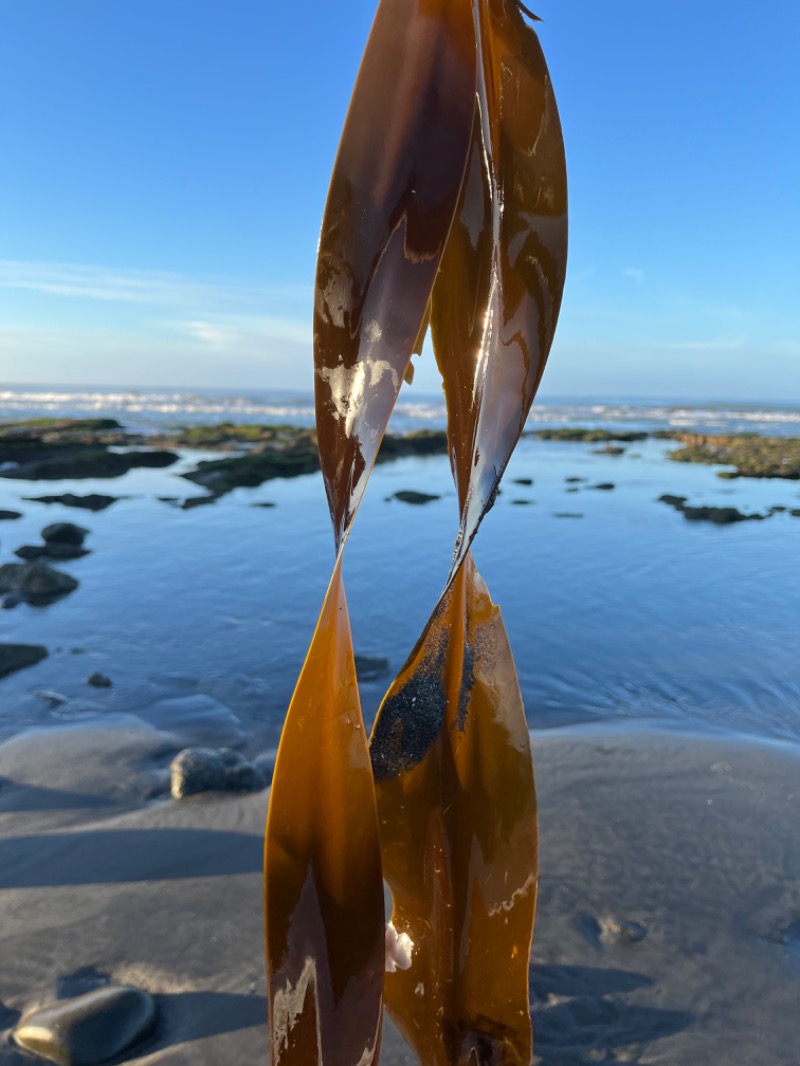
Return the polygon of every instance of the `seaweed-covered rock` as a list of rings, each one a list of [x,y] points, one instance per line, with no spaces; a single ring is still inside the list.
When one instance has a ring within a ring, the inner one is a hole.
[[[202,748],[188,748],[179,753],[171,762],[171,793],[174,798],[181,798],[208,791],[256,791],[266,787],[267,780],[262,770],[238,752],[225,748],[217,750]]]
[[[22,518],[22,513],[17,511],[9,510],[0,510],[0,521],[14,520]]]
[[[315,446],[305,441],[285,448],[253,453],[247,455],[203,462],[199,463],[196,469],[181,475],[187,479],[208,489],[215,498],[238,487],[257,487],[266,481],[275,478],[289,478],[315,472],[320,468],[319,457]]]
[[[616,457],[622,456],[626,450],[625,448],[617,445],[613,445],[609,443],[602,448],[593,450],[592,454]]]
[[[0,566],[0,594],[19,594],[23,600],[34,606],[40,606],[52,602],[77,588],[79,582],[70,575],[36,562],[22,564],[9,563]]]
[[[572,442],[609,442],[613,441],[632,442],[647,439],[649,434],[647,432],[574,427],[553,427],[535,431],[535,436],[541,440],[552,440]]]
[[[144,990],[131,986],[107,986],[71,999],[57,1001],[25,1013],[14,1031],[14,1040],[22,1047],[60,1066],[92,1066],[116,1057],[148,1036],[156,1026],[157,1010],[153,998]]]
[[[49,655],[45,647],[38,645],[17,644],[9,643],[0,643],[0,678],[22,669],[35,665]]]
[[[734,471],[723,471],[718,475],[729,479],[743,477],[800,480],[800,438],[772,438],[751,434],[719,436],[678,432],[668,434],[671,438],[682,442],[683,446],[669,455],[673,461],[734,466]]]
[[[445,431],[439,430],[419,430],[404,435],[386,434],[383,439],[376,461],[383,462],[402,457],[411,456],[446,454],[448,447],[447,435]]]

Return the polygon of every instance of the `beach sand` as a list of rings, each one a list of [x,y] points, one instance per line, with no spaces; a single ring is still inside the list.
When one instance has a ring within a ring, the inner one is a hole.
[[[800,755],[789,745],[620,725],[556,730],[533,735],[541,818],[540,903],[531,976],[537,1059],[541,1066],[635,1063],[677,1066],[798,1066],[800,1046]],[[160,1015],[155,1033],[117,1062],[187,1066],[248,1066],[266,1061],[261,859],[268,792],[168,799],[166,767],[177,746],[175,738],[123,715],[104,723],[24,734],[0,746],[0,1064],[14,1066],[40,1061],[14,1047],[9,1035],[20,1014],[34,1005],[89,990],[104,981],[136,984],[154,994]],[[389,1025],[381,1061],[390,1065],[416,1061]]]

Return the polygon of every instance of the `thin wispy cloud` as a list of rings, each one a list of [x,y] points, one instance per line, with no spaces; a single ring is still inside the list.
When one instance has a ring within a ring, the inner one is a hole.
[[[136,270],[117,270],[101,266],[0,260],[0,289],[19,290],[82,300],[139,304],[167,308],[217,307],[221,309],[248,308],[254,311],[282,300],[307,301],[310,305],[311,293],[307,286],[261,285],[224,280],[207,280],[174,273]]]
[[[312,341],[312,331],[310,322],[299,321],[294,319],[271,316],[214,316],[201,319],[174,322],[174,327],[179,332],[211,347],[223,348],[262,338],[310,345]]]
[[[646,280],[646,276],[644,270],[634,267],[628,267],[623,269],[623,275],[633,280],[638,284],[643,285]]]

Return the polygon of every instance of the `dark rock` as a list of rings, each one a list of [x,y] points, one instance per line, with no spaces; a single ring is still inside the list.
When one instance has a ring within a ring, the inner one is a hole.
[[[46,526],[41,532],[42,539],[48,544],[52,543],[76,545],[81,545],[90,531],[71,522],[61,522]]]
[[[800,517],[800,509],[791,509],[789,513],[790,513],[791,516],[796,517]]]
[[[97,512],[105,509],[118,500],[126,497],[117,497],[100,494],[89,494],[81,496],[69,493],[58,495],[49,495],[38,497],[22,497],[30,502],[41,502],[45,504],[60,504],[64,506]]]
[[[588,487],[595,490],[610,491],[615,489],[615,483],[606,482],[604,483],[599,483]]]
[[[587,481],[587,479],[583,477],[571,476],[573,477],[566,477],[565,482],[569,484],[574,484],[581,483]]]
[[[565,512],[561,512],[559,513],[554,513],[554,517],[558,518],[567,519],[581,519],[585,516],[581,513]]]
[[[267,783],[265,776],[259,767],[249,762],[238,752],[225,748],[217,750],[201,748],[188,748],[179,753],[171,762],[171,795],[177,799],[208,791],[253,791],[263,789]]]
[[[511,503],[518,506],[529,505],[533,503],[534,501],[527,499],[519,498],[511,500]]]
[[[786,513],[788,509],[787,506],[777,505],[769,507],[769,515],[772,515],[780,513]]]
[[[275,502],[269,501],[261,501],[259,502],[255,502],[250,506],[257,508],[269,509],[274,508],[277,506]]]
[[[201,506],[216,503],[220,497],[219,494],[210,494],[203,496],[190,497],[183,500],[180,506],[182,510],[189,510]]]
[[[762,521],[768,516],[757,514],[745,514],[732,507],[712,507],[708,506],[692,507],[684,506],[680,509],[686,519],[690,521],[706,521],[721,525],[750,520]]]
[[[17,593],[28,603],[35,606],[47,604],[77,588],[79,582],[69,575],[36,562],[24,564],[9,563],[0,566],[0,594],[9,593]]]
[[[448,449],[447,435],[445,431],[439,430],[420,430],[403,435],[386,434],[381,444],[377,458],[377,462],[382,462],[413,455],[424,455],[446,454]]]
[[[112,682],[110,678],[99,672],[93,672],[87,679],[87,684],[97,688],[107,688],[112,687]]]
[[[181,475],[219,496],[238,487],[256,487],[273,478],[290,478],[319,471],[320,465],[316,436],[313,431],[288,427],[243,427],[224,426],[205,428],[199,437],[195,436],[194,443],[212,437],[221,446],[249,447],[247,454],[216,460],[200,462],[195,470]],[[447,453],[447,434],[443,431],[425,430],[401,436],[387,434],[383,439],[376,461],[383,462],[407,456],[442,454]]]
[[[355,655],[355,663],[357,674],[359,680],[365,682],[377,680],[389,674],[391,668],[391,664],[389,658]]]
[[[617,457],[623,455],[625,452],[625,448],[618,446],[607,444],[606,446],[600,449],[594,449],[591,454],[612,456]]]
[[[90,550],[73,544],[63,544],[54,542],[43,545],[25,545],[15,550],[14,554],[25,560],[33,560],[42,558],[56,560],[72,560],[90,554]]]
[[[81,438],[105,431],[120,431],[123,427],[113,418],[77,419],[44,417],[0,424],[0,439],[5,440],[25,439],[46,440],[57,440]]]
[[[18,670],[35,665],[49,655],[45,647],[37,645],[15,644],[0,643],[0,677],[6,676]]]
[[[522,486],[532,486],[534,483],[534,479],[527,477],[524,477],[513,479],[513,483]]]
[[[73,999],[58,1001],[30,1011],[23,1016],[14,1031],[14,1039],[20,1046],[62,1066],[92,1066],[116,1057],[149,1035],[155,1027],[157,1016],[155,1002],[145,990],[129,986],[99,988]]]
[[[22,513],[16,511],[10,510],[0,510],[0,521],[9,520],[14,520],[22,518]]]
[[[577,486],[573,486],[565,489],[565,492],[570,494],[574,494],[579,492],[580,490]]]
[[[0,608],[5,609],[12,609],[20,604],[24,602],[24,598],[20,593],[16,592],[4,595],[0,601]]]
[[[438,495],[432,495],[411,490],[401,490],[388,499],[396,499],[403,502],[414,505],[422,505],[440,499]]]
[[[537,430],[535,436],[541,440],[553,440],[575,442],[596,442],[617,441],[630,442],[644,440],[650,435],[645,432],[564,427]]]
[[[179,457],[174,453],[156,450],[148,451],[112,452],[102,448],[89,447],[81,450],[69,449],[66,453],[21,463],[17,468],[0,471],[2,477],[27,480],[54,480],[88,478],[114,478],[122,476],[137,467],[162,468],[173,464]]]
[[[659,497],[659,502],[665,502],[684,515],[688,521],[705,521],[720,525],[731,524],[742,521],[753,520],[762,521],[781,509],[771,508],[766,515],[758,514],[745,514],[732,507],[696,506],[686,506],[686,497],[666,494]]]
[[[275,448],[242,456],[201,462],[196,469],[181,475],[187,479],[208,489],[212,494],[219,496],[238,487],[258,487],[265,481],[275,478],[290,478],[317,471],[320,467],[316,444],[307,439],[279,449]]]

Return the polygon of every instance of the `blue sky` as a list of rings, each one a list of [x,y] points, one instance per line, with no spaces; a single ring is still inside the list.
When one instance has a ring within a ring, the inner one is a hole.
[[[311,386],[311,305],[316,239],[340,130],[375,1],[283,3],[268,0],[0,0],[0,382],[305,388]],[[800,401],[800,179],[800,3],[692,2],[541,0],[531,6],[546,20],[539,30],[553,76],[567,142],[571,216],[570,262],[562,318],[542,391],[547,394]],[[425,391],[438,386],[431,358],[425,359],[415,385]]]

